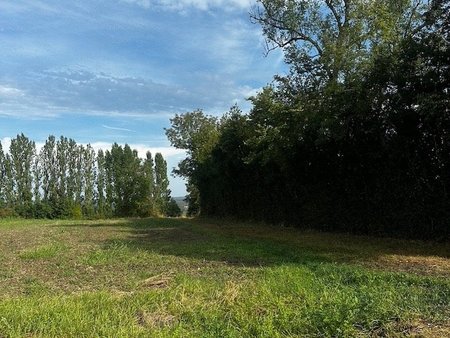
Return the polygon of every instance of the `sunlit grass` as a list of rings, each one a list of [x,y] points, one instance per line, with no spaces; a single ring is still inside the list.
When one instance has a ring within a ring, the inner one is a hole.
[[[20,258],[25,259],[49,259],[55,257],[65,249],[65,246],[61,243],[51,243],[51,244],[40,246],[26,250],[22,251],[19,255]]]
[[[450,335],[450,294],[449,245],[331,234],[211,221],[164,219],[122,220],[97,221],[57,221],[9,220],[0,222],[0,337],[59,337],[63,336],[116,337],[252,337],[324,337],[413,336],[445,337]]]

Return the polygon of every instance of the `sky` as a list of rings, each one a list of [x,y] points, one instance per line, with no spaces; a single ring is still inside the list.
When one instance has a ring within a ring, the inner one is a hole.
[[[255,0],[81,0],[77,1],[59,0],[0,0],[0,140],[5,150],[12,138],[21,133],[41,145],[49,135],[71,137],[79,143],[90,143],[96,149],[108,149],[113,142],[128,144],[143,156],[147,150],[163,153],[170,171],[185,155],[184,151],[172,148],[165,135],[164,128],[170,127],[170,117],[200,108],[207,114],[220,115],[237,103],[245,113],[251,107],[247,99],[273,81],[273,76],[283,70],[283,56],[278,50],[265,56],[264,39],[259,26],[250,22],[249,13],[255,5]],[[180,178],[170,177],[172,196],[185,196],[184,181]]]

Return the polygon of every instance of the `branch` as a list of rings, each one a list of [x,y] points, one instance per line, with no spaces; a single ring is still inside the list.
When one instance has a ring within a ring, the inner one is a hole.
[[[342,25],[342,19],[338,13],[332,2],[332,0],[325,0],[325,2],[327,6],[331,11],[336,20],[339,30],[341,29]]]
[[[267,8],[265,8],[266,16],[265,18],[258,10],[258,15],[251,15],[251,19],[264,25],[273,28],[289,33],[292,36],[286,41],[278,41],[274,38],[269,38],[269,40],[273,41],[278,47],[283,48],[292,43],[298,41],[302,41],[309,42],[317,51],[321,55],[323,54],[323,50],[318,42],[309,36],[295,29],[290,28],[285,26],[282,20],[275,18],[270,12]]]
[[[412,9],[410,15],[408,19],[407,25],[406,25],[404,34],[403,38],[406,38],[410,32],[412,24],[413,19],[421,2],[422,1],[416,1],[416,3],[415,5]],[[413,35],[415,34],[415,31],[412,31]],[[420,27],[421,30],[424,27]]]

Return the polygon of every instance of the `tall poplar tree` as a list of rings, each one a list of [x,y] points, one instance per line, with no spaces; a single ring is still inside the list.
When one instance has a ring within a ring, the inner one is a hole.
[[[67,178],[67,182],[66,184],[67,190],[66,194],[68,199],[72,205],[75,204],[75,197],[77,189],[78,161],[78,148],[77,144],[73,139],[69,139],[68,141],[67,158],[67,165],[68,169]]]
[[[105,197],[106,207],[110,214],[112,215],[114,211],[115,207],[114,183],[113,179],[114,175],[113,168],[113,162],[112,155],[110,150],[106,150],[105,153],[104,167],[105,169]]]
[[[50,200],[54,200],[57,196],[56,197],[57,187],[57,175],[56,152],[56,146],[55,137],[51,135],[46,141],[40,152],[40,160],[42,168],[42,180],[43,200],[48,203]]]
[[[75,151],[74,156],[76,160],[75,163],[75,180],[74,178],[75,186],[75,203],[77,207],[81,207],[83,202],[84,180],[85,176],[84,175],[84,158],[85,150],[83,145],[78,145]]]
[[[155,158],[155,199],[156,205],[160,213],[164,215],[167,211],[167,207],[170,200],[170,190],[168,189],[169,183],[167,173],[167,164],[163,157],[161,153],[156,153]]]
[[[5,179],[6,174],[5,165],[5,154],[4,154],[2,145],[0,140],[0,208],[4,206],[5,202],[5,198],[4,193],[5,189],[5,185],[6,177]]]
[[[19,213],[24,216],[31,216],[32,208],[32,199],[33,195],[32,188],[32,184],[33,178],[31,169],[34,161],[35,151],[35,143],[29,139],[22,133],[11,141],[10,150],[12,165],[13,178],[15,183],[15,206]]]
[[[142,166],[143,176],[142,196],[143,200],[142,208],[141,213],[144,216],[151,216],[155,214],[155,202],[154,198],[155,186],[155,182],[154,163],[151,152],[147,152],[146,157]]]
[[[84,178],[84,208],[86,216],[93,216],[94,212],[94,198],[95,182],[96,174],[95,151],[89,143],[84,150],[83,158]]]
[[[98,215],[103,216],[107,215],[107,211],[105,197],[106,179],[105,156],[103,150],[99,149],[97,153],[97,168],[96,191],[96,199],[97,211]]]
[[[14,188],[15,190],[15,185],[12,160],[10,154],[6,153],[4,157],[4,167],[3,193],[5,205],[10,208],[14,208],[16,202]]]
[[[42,170],[40,160],[38,155],[35,155],[32,169],[33,179],[33,196],[34,202],[35,204],[39,204],[41,200],[41,192],[40,192],[42,181]]]
[[[61,136],[59,140],[57,141],[56,146],[56,151],[57,173],[57,194],[59,199],[65,202],[67,201],[67,184],[68,164],[69,152],[68,154],[69,147],[69,143],[66,137]]]

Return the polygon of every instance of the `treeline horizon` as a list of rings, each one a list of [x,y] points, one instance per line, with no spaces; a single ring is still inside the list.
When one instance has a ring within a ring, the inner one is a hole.
[[[449,239],[450,232],[450,0],[365,1],[260,0],[250,18],[261,27],[269,49],[282,49],[289,71],[287,75],[277,75],[272,83],[251,99],[252,107],[249,114],[243,114],[236,105],[221,118],[208,115],[199,110],[174,116],[166,133],[173,146],[187,151],[187,158],[181,162],[175,172],[188,180],[189,213],[195,215],[230,217],[333,231],[427,239]]]
[[[4,150],[0,141],[0,216],[18,216],[30,218],[88,218],[168,216],[179,216],[181,213],[175,201],[171,199],[167,171],[167,164],[161,153],[156,153],[154,160],[151,153],[147,152],[145,159],[140,159],[136,150],[132,150],[128,144],[122,147],[116,143],[112,144],[111,149],[105,151],[101,149],[96,152],[90,144],[85,145],[79,144],[74,140],[62,136],[58,139],[51,135],[47,139],[39,152],[34,141],[30,140],[23,133],[11,140],[9,150]]]

